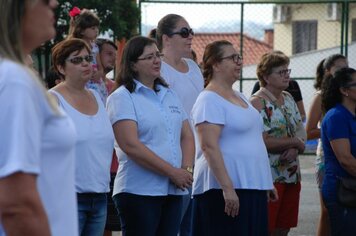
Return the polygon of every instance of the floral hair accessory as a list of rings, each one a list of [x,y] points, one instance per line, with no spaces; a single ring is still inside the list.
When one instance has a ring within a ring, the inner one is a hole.
[[[81,12],[81,10],[77,7],[73,7],[73,9],[69,11],[69,15],[72,17],[74,17],[80,14]]]

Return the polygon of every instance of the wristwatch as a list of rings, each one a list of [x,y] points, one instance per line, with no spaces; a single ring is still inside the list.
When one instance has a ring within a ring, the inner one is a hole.
[[[193,167],[189,166],[185,167],[182,168],[186,170],[190,173],[193,174]]]

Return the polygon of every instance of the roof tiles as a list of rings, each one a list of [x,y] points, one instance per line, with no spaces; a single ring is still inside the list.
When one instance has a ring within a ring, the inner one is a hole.
[[[221,40],[226,40],[232,43],[236,50],[240,51],[240,33],[195,33],[192,44],[192,49],[197,53],[197,60],[199,64],[202,60],[202,58],[206,45],[214,41]],[[243,64],[246,65],[257,64],[261,56],[265,53],[273,50],[273,47],[265,42],[251,37],[245,34],[244,33],[243,40],[243,54],[242,52],[243,60]]]

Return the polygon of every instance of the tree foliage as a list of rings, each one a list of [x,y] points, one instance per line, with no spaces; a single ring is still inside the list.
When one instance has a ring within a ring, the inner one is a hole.
[[[50,51],[54,44],[65,39],[68,33],[70,17],[69,16],[69,12],[75,5],[81,9],[85,8],[94,10],[100,20],[100,27],[99,29],[101,33],[106,32],[110,32],[115,40],[120,40],[124,38],[128,39],[137,33],[138,26],[140,21],[140,11],[135,0],[70,0],[72,1],[64,0],[58,0],[59,4],[55,11],[57,21],[56,28],[57,33],[55,39],[50,42],[48,42],[41,47],[37,49],[35,53],[37,57],[38,70],[43,76],[50,66]]]
[[[64,0],[59,0],[59,6],[56,11],[58,22],[58,30],[57,37],[55,41],[59,41],[65,36],[68,31],[69,21],[69,17],[68,13],[75,5],[81,9],[85,8],[94,10],[100,19],[101,21],[100,28],[100,32],[107,32],[109,29],[113,34],[114,38],[119,40],[123,38],[131,38],[133,34],[137,32],[138,25],[140,21],[140,12],[138,7],[135,1],[131,0],[74,0],[70,1]]]

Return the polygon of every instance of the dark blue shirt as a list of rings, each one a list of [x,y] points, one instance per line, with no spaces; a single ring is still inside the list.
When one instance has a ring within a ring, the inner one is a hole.
[[[340,164],[335,155],[331,147],[330,142],[337,139],[349,139],[350,143],[351,152],[354,157],[356,157],[356,119],[354,115],[342,105],[338,104],[333,108],[328,111],[323,119],[321,131],[321,135],[323,146],[324,153],[325,157],[325,174],[323,182],[322,191],[323,196],[325,200],[332,201],[336,201],[337,197],[337,181],[338,177],[345,177],[350,176],[346,171]]]

